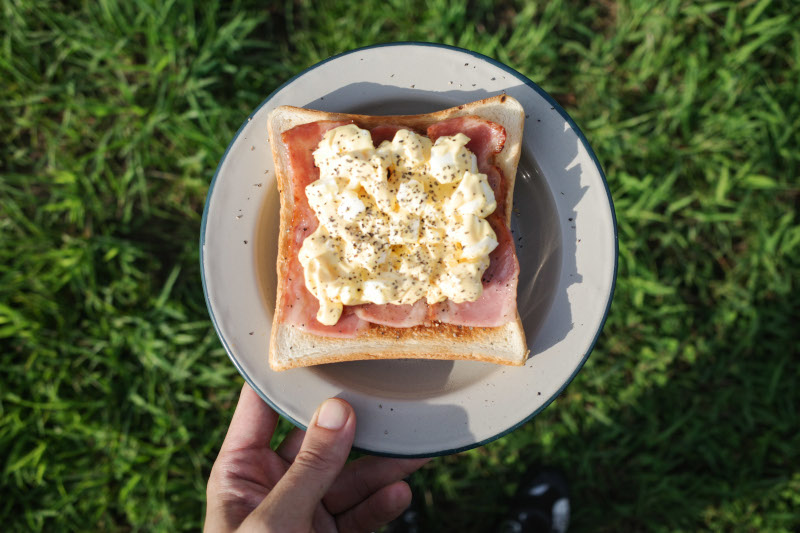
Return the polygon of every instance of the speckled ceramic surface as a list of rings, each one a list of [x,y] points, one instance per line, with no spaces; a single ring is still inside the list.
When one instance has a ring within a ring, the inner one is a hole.
[[[268,403],[299,426],[306,426],[320,401],[338,395],[353,404],[359,419],[355,445],[366,452],[402,456],[439,455],[471,448],[502,436],[535,415],[558,395],[584,364],[602,328],[613,294],[617,260],[616,228],[610,195],[602,171],[587,141],[563,109],[531,81],[510,68],[484,56],[456,48],[418,43],[398,43],[361,49],[337,56],[304,71],[271,94],[243,124],[222,158],[208,194],[201,231],[201,258],[204,288],[211,317],[224,346],[239,371]],[[268,366],[268,344],[275,303],[277,238],[279,201],[267,131],[267,114],[278,105],[292,105],[329,111],[377,114],[411,114],[439,110],[504,92],[521,101],[526,113],[523,153],[517,178],[512,225],[521,267],[518,302],[531,353],[525,367],[508,367],[470,362],[404,360],[352,362],[274,373]]]

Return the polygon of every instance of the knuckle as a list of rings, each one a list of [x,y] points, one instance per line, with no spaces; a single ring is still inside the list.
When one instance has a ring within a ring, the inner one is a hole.
[[[318,450],[311,448],[306,448],[299,451],[295,459],[294,463],[302,468],[318,472],[328,472],[336,466],[331,459],[330,459]]]

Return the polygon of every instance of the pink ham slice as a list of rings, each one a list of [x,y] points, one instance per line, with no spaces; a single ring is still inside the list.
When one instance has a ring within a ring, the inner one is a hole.
[[[341,121],[322,121],[298,126],[282,134],[283,143],[286,148],[293,181],[293,196],[295,205],[291,234],[295,237],[289,244],[289,262],[283,302],[284,310],[284,322],[321,336],[331,337],[352,338],[360,331],[368,327],[368,323],[360,319],[352,308],[345,308],[341,317],[335,325],[329,326],[320,323],[315,318],[320,305],[317,298],[309,292],[305,285],[303,270],[298,258],[298,253],[303,240],[317,228],[318,221],[306,198],[305,187],[319,178],[319,170],[314,164],[313,153],[325,132],[333,128],[350,123]]]
[[[428,306],[425,300],[420,300],[412,304],[406,305],[386,304],[382,305],[374,304],[368,304],[355,307],[355,314],[361,319],[372,323],[401,328],[416,326],[425,323],[428,312]]]
[[[408,127],[399,125],[387,124],[374,127],[370,131],[374,146],[377,147],[385,140],[392,141],[397,131],[405,129],[411,130]]]
[[[504,324],[516,317],[516,292],[519,269],[512,237],[504,219],[507,186],[501,171],[490,163],[490,157],[502,150],[506,139],[505,130],[500,125],[475,117],[460,117],[433,124],[426,132],[434,143],[438,137],[463,133],[471,139],[467,146],[477,157],[479,170],[486,175],[495,195],[498,207],[488,219],[498,238],[498,246],[490,255],[490,265],[483,277],[483,294],[477,301],[460,303],[444,302],[429,306],[423,299],[412,305],[374,304],[346,307],[338,323],[333,326],[324,326],[314,318],[319,307],[318,301],[305,287],[302,268],[297,257],[297,252],[305,237],[316,229],[318,222],[305,197],[305,186],[319,178],[319,170],[314,166],[312,154],[325,132],[346,122],[319,122],[296,127],[282,134],[284,142],[288,147],[294,182],[295,217],[292,225],[295,238],[291,247],[289,275],[284,303],[289,309],[284,313],[285,321],[321,336],[352,337],[372,323],[395,327],[411,327],[436,321],[465,326],[482,327],[496,327]],[[384,140],[391,140],[397,131],[407,127],[387,124],[370,129],[374,144],[378,146]]]

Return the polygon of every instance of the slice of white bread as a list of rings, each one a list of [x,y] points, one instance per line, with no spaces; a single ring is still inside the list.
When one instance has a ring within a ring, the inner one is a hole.
[[[269,139],[276,168],[281,203],[279,248],[277,266],[278,281],[276,310],[272,327],[269,358],[270,367],[276,371],[327,363],[372,359],[418,358],[423,359],[461,359],[522,366],[527,358],[528,350],[520,317],[498,327],[468,327],[439,323],[408,328],[395,328],[373,324],[355,338],[333,338],[316,335],[284,323],[282,304],[287,277],[290,234],[293,209],[293,183],[281,134],[298,125],[324,120],[349,120],[366,129],[384,124],[403,125],[422,133],[428,126],[447,119],[463,116],[476,116],[503,126],[506,132],[506,140],[503,150],[494,156],[493,162],[502,172],[508,184],[505,206],[506,223],[510,224],[515,177],[520,156],[525,111],[518,101],[507,95],[499,95],[487,99],[428,114],[399,116],[371,116],[325,112],[281,105],[270,113],[268,124]]]

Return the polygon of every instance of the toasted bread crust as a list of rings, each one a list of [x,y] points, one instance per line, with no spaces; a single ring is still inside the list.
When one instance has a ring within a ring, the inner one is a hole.
[[[320,337],[284,323],[283,295],[288,274],[290,236],[294,204],[287,152],[281,140],[281,134],[298,125],[321,121],[348,121],[366,129],[385,124],[401,125],[423,133],[431,125],[454,117],[475,116],[502,125],[506,131],[506,140],[503,150],[494,156],[494,163],[502,171],[507,183],[505,214],[506,223],[510,224],[516,169],[520,157],[524,112],[519,102],[505,94],[424,115],[375,116],[325,112],[288,106],[279,107],[271,112],[268,123],[269,140],[275,164],[281,203],[276,310],[273,321],[269,360],[273,371],[327,363],[371,359],[414,358],[439,359],[463,359],[514,365],[523,365],[528,353],[520,317],[500,327],[489,328],[456,326],[444,323],[406,328],[395,328],[371,323],[368,329],[352,339]]]

